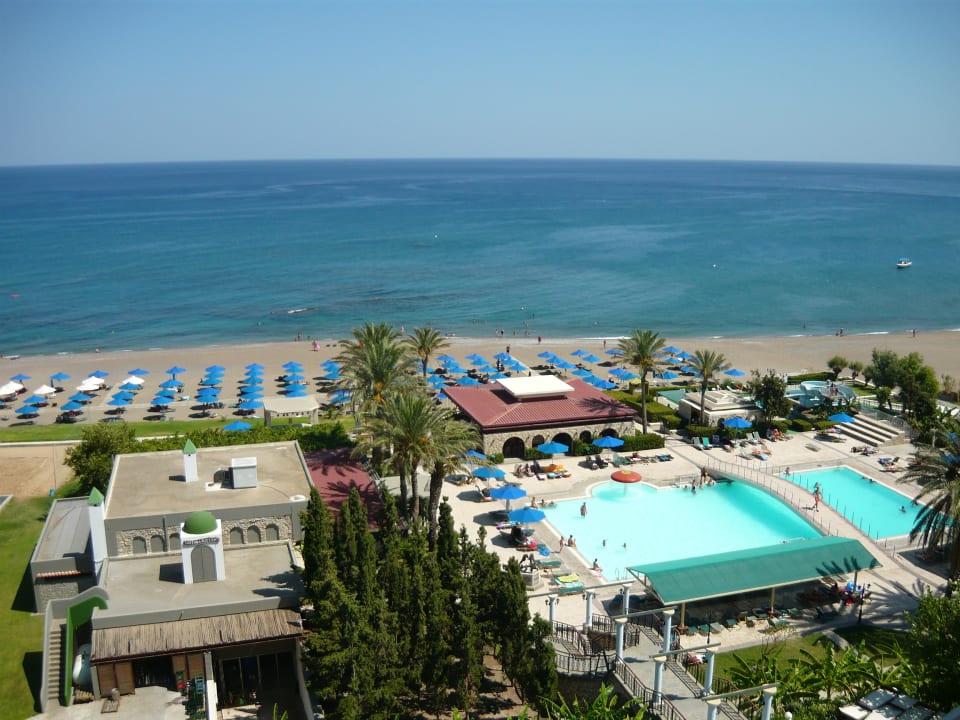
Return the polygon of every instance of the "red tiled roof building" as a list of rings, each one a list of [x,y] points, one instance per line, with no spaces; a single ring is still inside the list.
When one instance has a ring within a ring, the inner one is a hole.
[[[484,453],[502,452],[506,458],[523,458],[526,449],[552,440],[570,445],[574,438],[588,442],[602,434],[621,436],[634,433],[635,411],[579,379],[564,381],[549,374],[529,377],[507,378],[487,385],[444,388],[444,392],[466,417],[478,426],[481,433]]]

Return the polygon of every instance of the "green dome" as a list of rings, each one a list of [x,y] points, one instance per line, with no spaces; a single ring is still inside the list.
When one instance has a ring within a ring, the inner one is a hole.
[[[190,514],[184,523],[183,532],[194,535],[203,535],[217,530],[217,522],[213,514],[207,511],[197,511]]]

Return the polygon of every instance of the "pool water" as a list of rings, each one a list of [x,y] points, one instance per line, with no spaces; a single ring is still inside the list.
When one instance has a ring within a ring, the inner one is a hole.
[[[912,498],[891,489],[882,484],[862,475],[847,466],[832,468],[781,476],[812,492],[815,483],[820,482],[824,502],[849,520],[871,538],[884,538],[908,534],[914,525],[921,507],[912,505]]]
[[[587,515],[582,517],[580,510],[583,499],[558,502],[556,507],[546,509],[547,519],[565,537],[574,535],[577,547],[589,565],[596,557],[606,579],[613,580],[628,577],[626,567],[646,563],[660,562],[778,544],[792,539],[820,537],[816,528],[773,496],[742,482],[721,482],[694,492],[680,488],[657,489],[643,483],[626,484],[610,481],[593,488],[592,497],[586,499]]]

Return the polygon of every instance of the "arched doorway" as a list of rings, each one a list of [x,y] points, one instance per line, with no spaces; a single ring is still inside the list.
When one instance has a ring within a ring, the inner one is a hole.
[[[505,458],[525,459],[525,446],[522,439],[518,437],[512,437],[504,442],[502,451]]]
[[[569,447],[573,444],[572,438],[570,434],[566,432],[556,434],[552,439],[553,442],[557,442],[565,445]]]

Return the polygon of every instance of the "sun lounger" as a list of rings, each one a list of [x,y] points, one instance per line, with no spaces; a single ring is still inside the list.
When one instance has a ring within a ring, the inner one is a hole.
[[[751,628],[755,626],[757,621],[757,617],[751,614],[746,616],[745,621],[746,625]]]
[[[724,628],[719,622],[714,622],[709,624],[710,630],[714,633],[718,633],[722,632]]]
[[[563,594],[583,593],[584,586],[578,575],[574,574],[567,575],[559,576],[553,579],[554,586],[558,593]]]
[[[736,618],[731,617],[726,619],[722,622],[726,628],[731,629],[737,626],[738,622]]]
[[[542,568],[559,568],[562,564],[561,559],[556,557],[547,557],[545,558],[537,558],[534,560],[535,564]]]
[[[697,630],[698,634],[705,636],[711,633],[711,625],[703,624],[698,626]]]
[[[702,448],[705,450],[709,450],[713,447],[709,438],[703,437],[701,441]]]

